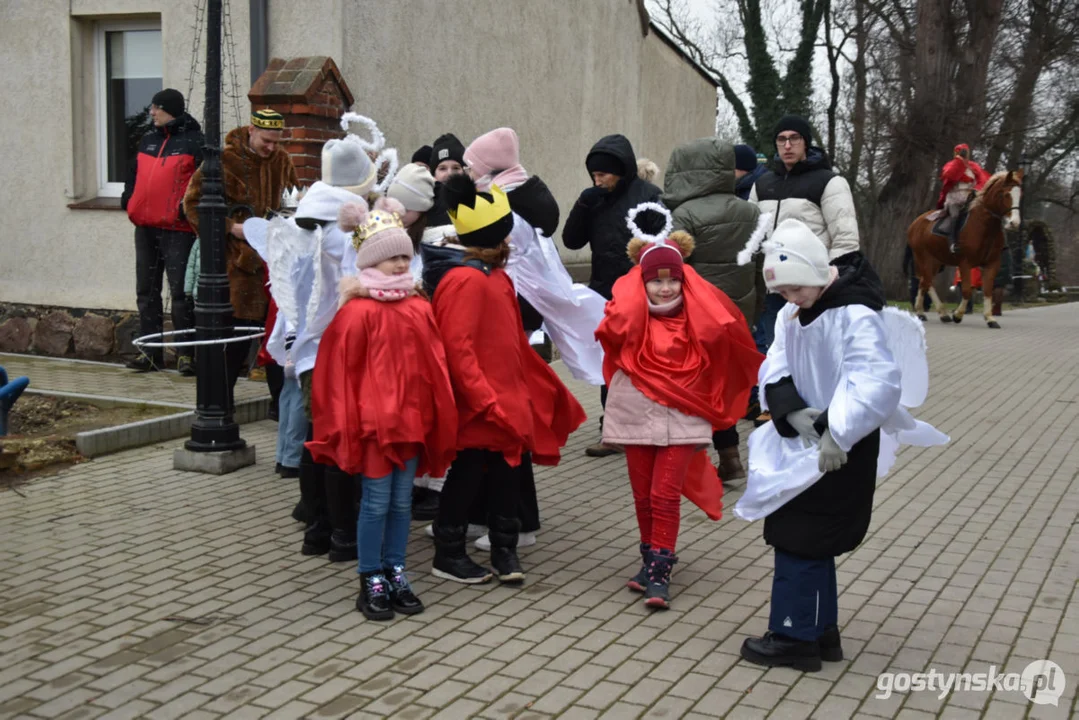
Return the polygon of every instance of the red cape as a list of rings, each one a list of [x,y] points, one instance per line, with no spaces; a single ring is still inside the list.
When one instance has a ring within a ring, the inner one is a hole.
[[[639,266],[615,282],[612,300],[606,306],[604,319],[595,333],[605,352],[604,376],[608,384],[617,369],[625,373],[636,388],[652,401],[689,415],[707,419],[715,430],[730,428],[744,415],[763,357],[757,350],[746,320],[729,297],[699,276],[693,268],[685,265],[683,285],[684,304],[681,312],[672,317],[651,316]],[[722,487],[706,452],[702,450],[695,458],[682,493],[715,520],[721,511]]]
[[[420,461],[417,473],[443,476],[456,453],[457,414],[444,348],[429,304],[418,296],[395,302],[382,302],[372,299],[352,299],[339,310],[321,338],[312,381],[313,439],[306,444],[316,462],[336,465],[347,473],[383,477],[390,465],[400,467],[419,451]]]
[[[954,158],[943,166],[940,176],[942,186],[938,201],[938,209],[943,208],[946,196],[954,187],[958,183],[963,181],[966,176],[967,168],[965,163],[959,158]],[[973,184],[975,190],[980,190],[991,176],[977,163],[970,161],[969,166],[974,175]]]
[[[459,267],[449,271],[440,282],[433,298],[434,314],[446,348],[459,417],[457,449],[480,448],[501,452],[511,466],[519,465],[523,451],[531,451],[535,464],[556,465],[568,436],[587,418],[580,405],[554,372],[531,347],[524,332],[515,290],[509,276],[501,269],[494,269],[489,276],[471,267]]]

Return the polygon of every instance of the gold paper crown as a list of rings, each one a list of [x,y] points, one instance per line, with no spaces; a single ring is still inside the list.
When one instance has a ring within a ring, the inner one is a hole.
[[[353,230],[353,247],[358,250],[364,241],[376,234],[388,229],[404,229],[400,217],[397,213],[382,209],[369,211],[364,223]]]
[[[477,192],[475,202],[475,209],[463,204],[458,206],[456,210],[450,209],[448,213],[459,235],[465,235],[482,229],[495,223],[511,213],[511,209],[507,195],[498,185],[490,185],[491,202]]]
[[[275,130],[280,130],[284,128],[285,121],[283,116],[279,113],[271,109],[267,108],[261,110],[253,111],[251,118],[251,122],[254,126],[262,129]]]

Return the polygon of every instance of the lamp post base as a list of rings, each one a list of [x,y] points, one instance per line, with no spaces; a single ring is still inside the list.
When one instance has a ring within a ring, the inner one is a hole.
[[[183,448],[177,448],[174,453],[174,469],[178,470],[198,472],[215,475],[223,475],[256,463],[256,453],[254,445],[245,445],[237,449],[211,452],[198,452]]]

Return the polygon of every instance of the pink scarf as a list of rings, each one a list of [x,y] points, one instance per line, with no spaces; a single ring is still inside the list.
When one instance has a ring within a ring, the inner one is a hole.
[[[527,181],[529,177],[527,172],[520,163],[492,177],[486,176],[477,182],[477,188],[482,192],[487,192],[492,184],[496,184],[504,190],[513,189]]]
[[[414,278],[410,272],[399,275],[387,275],[373,268],[367,268],[360,271],[357,277],[346,276],[339,282],[339,307],[354,298],[371,298],[385,302],[399,301],[416,294]]]

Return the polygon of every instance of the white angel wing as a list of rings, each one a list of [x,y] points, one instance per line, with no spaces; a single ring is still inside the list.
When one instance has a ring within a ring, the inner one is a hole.
[[[929,384],[929,371],[926,353],[927,348],[924,325],[912,314],[894,307],[886,307],[882,314],[889,348],[900,369],[902,389],[900,403],[905,408],[917,408],[923,404],[927,396]]]
[[[307,232],[298,227],[293,220],[276,216],[269,223],[266,234],[266,253],[264,257],[269,273],[271,294],[280,312],[292,328],[300,328],[300,309],[296,300],[297,295],[293,280],[295,267],[310,254],[310,239]]]
[[[305,313],[305,328],[315,328],[319,309],[322,290],[323,274],[317,265],[313,268],[313,282]],[[312,257],[316,264],[320,263],[322,255],[324,232],[323,226],[317,226],[314,232],[314,240]]]

